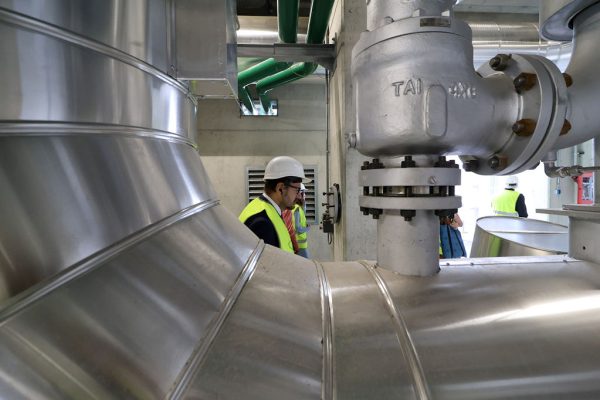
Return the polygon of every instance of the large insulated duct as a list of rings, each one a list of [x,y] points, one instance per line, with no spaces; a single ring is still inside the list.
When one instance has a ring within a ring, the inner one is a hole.
[[[62,1],[0,2],[0,82],[5,90],[0,98],[0,264],[3,297],[0,307],[0,397],[10,399],[397,399],[595,398],[600,392],[600,341],[598,337],[600,272],[597,264],[562,257],[448,262],[438,275],[426,278],[404,277],[366,262],[317,263],[284,253],[262,243],[220,205],[188,136],[193,134],[193,100],[187,97],[185,88],[165,75],[168,65],[161,43],[167,43],[165,2],[72,1],[67,9]]]

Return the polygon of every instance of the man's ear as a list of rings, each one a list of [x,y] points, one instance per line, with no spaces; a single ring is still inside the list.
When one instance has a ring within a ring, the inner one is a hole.
[[[276,187],[276,191],[282,193],[283,193],[283,189],[285,185],[284,184],[283,182],[278,182],[280,183],[277,183]]]

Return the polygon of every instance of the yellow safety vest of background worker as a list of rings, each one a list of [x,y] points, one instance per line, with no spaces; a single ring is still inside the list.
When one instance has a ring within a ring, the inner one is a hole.
[[[249,203],[240,214],[239,220],[247,226],[252,232],[266,243],[279,248],[287,252],[294,253],[291,237],[281,216],[284,209],[293,209],[295,201],[301,189],[300,185],[302,181],[311,182],[305,176],[302,164],[293,158],[285,156],[280,156],[273,159],[267,164],[263,180],[265,181],[264,191],[260,196]]]
[[[307,223],[304,207],[305,207],[305,198],[306,188],[304,184],[301,184],[301,190],[296,200],[295,206],[292,212],[293,216],[294,228],[296,232],[296,238],[298,246],[298,255],[309,259],[308,244],[308,232],[311,228]]]
[[[501,216],[528,217],[527,209],[525,203],[525,199],[523,195],[516,190],[518,183],[518,178],[515,176],[509,176],[506,180],[505,190],[499,195],[492,200],[492,208],[495,215]]]

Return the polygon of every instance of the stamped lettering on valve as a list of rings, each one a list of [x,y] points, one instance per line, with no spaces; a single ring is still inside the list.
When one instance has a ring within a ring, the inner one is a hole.
[[[451,84],[448,88],[448,93],[452,96],[456,98],[463,99],[470,99],[476,97],[477,93],[476,88],[469,83],[466,83],[458,81]]]
[[[403,95],[410,95],[408,94],[414,95],[421,94],[422,90],[422,83],[421,79],[409,79],[405,81],[399,81],[391,83],[395,90],[394,91],[396,97]]]

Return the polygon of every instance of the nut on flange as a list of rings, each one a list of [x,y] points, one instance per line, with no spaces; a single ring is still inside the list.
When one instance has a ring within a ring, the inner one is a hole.
[[[561,136],[566,134],[571,130],[572,126],[570,122],[570,121],[565,119],[563,126],[560,133]]]
[[[503,170],[507,165],[507,157],[503,155],[495,155],[488,159],[488,165],[491,169],[496,170]]]
[[[566,86],[569,87],[573,84],[573,80],[571,76],[572,75],[570,75],[566,73],[561,74],[563,75],[565,82]]]
[[[512,55],[510,54],[499,54],[489,60],[489,64],[492,69],[496,71],[503,71],[508,65],[508,63],[512,57]]]
[[[513,81],[513,83],[517,92],[520,93],[527,91],[533,88],[537,81],[537,75],[530,73],[520,73]]]
[[[536,126],[537,122],[532,119],[522,119],[515,122],[512,127],[512,131],[519,136],[526,137],[530,136],[534,133]]]
[[[479,169],[479,161],[475,159],[471,159],[463,163],[463,169],[468,172],[473,172]]]

